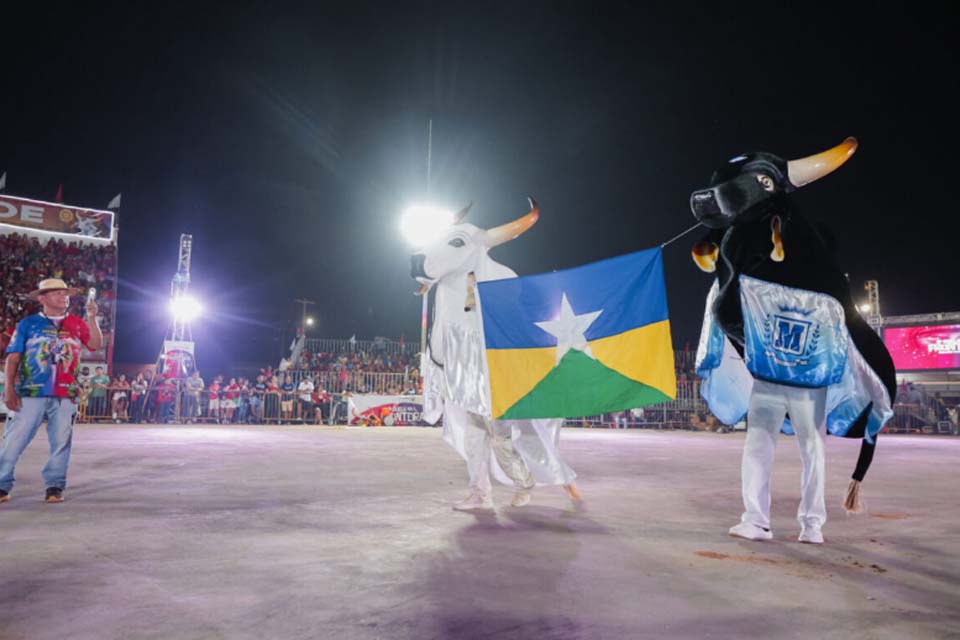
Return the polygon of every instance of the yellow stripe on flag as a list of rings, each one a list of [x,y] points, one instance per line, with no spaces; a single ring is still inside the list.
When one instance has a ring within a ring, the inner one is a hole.
[[[490,377],[492,412],[493,416],[502,415],[521,398],[526,395],[549,374],[556,364],[556,347],[546,347],[544,348],[512,349],[487,349],[487,358]]]
[[[599,362],[629,378],[650,386],[673,398],[676,398],[676,380],[669,319],[653,323],[612,336],[595,340],[589,343],[592,354]]]

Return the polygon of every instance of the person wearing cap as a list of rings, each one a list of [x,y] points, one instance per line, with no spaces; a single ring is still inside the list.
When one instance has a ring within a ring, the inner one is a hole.
[[[76,376],[81,356],[81,345],[93,352],[102,346],[103,338],[97,322],[98,306],[92,298],[86,303],[86,320],[68,313],[70,297],[78,291],[57,278],[43,279],[29,297],[42,303],[42,311],[19,321],[7,350],[5,372],[8,383],[3,391],[3,398],[10,411],[0,450],[0,502],[8,502],[14,482],[14,468],[21,455],[35,436],[45,417],[51,453],[42,473],[46,488],[46,501],[52,503],[62,502],[72,441],[72,426],[77,413],[77,405],[80,388]]]

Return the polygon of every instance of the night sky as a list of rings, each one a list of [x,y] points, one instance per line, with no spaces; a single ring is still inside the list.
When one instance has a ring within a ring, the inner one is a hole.
[[[543,217],[527,235],[491,253],[522,275],[563,268],[656,245],[694,224],[688,194],[706,183],[714,167],[741,151],[767,150],[788,158],[816,153],[854,134],[861,143],[856,156],[839,171],[795,195],[806,216],[833,225],[856,298],[865,279],[878,279],[884,315],[958,310],[960,299],[954,246],[960,231],[955,195],[958,145],[958,10],[942,4],[911,3],[894,8],[785,9],[761,3],[666,3],[657,10],[630,3],[547,2],[461,3],[349,2],[282,6],[267,3],[198,10],[196,3],[157,3],[148,7],[30,9],[4,28],[3,98],[0,102],[0,171],[8,171],[7,194],[51,200],[61,182],[66,203],[103,208],[118,191],[124,194],[119,218],[120,292],[116,362],[153,362],[168,324],[166,306],[181,232],[194,234],[193,292],[204,300],[209,313],[194,325],[200,369],[223,369],[235,361],[279,361],[279,328],[299,321],[298,296],[317,300],[315,337],[419,337],[419,305],[397,219],[406,204],[424,199],[427,121],[434,122],[432,199],[453,209],[474,201],[470,221],[487,228],[525,213],[528,193],[539,199]],[[696,344],[709,279],[688,259],[695,233],[664,249],[675,345]]]

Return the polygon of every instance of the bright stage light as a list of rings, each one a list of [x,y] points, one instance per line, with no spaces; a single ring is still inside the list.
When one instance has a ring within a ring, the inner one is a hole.
[[[872,308],[870,304],[868,303],[864,303],[859,306],[858,309],[861,313],[868,313],[870,312]]]
[[[199,315],[202,310],[200,303],[190,296],[181,296],[171,300],[170,305],[170,311],[178,321],[190,321]]]
[[[313,317],[307,317],[305,321],[307,327],[308,326],[313,326],[313,325],[315,321]]]
[[[406,209],[400,220],[401,231],[407,241],[415,247],[423,247],[443,234],[453,221],[455,215],[450,210],[430,205],[415,205]]]

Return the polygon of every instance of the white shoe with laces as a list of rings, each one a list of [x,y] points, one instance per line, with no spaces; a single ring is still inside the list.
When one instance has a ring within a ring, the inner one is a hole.
[[[801,530],[798,540],[800,543],[815,544],[823,544],[824,539],[820,525],[804,525]]]
[[[751,523],[742,522],[729,529],[728,535],[751,540],[769,540],[773,537],[770,529],[760,527]]]
[[[473,492],[463,500],[453,505],[453,510],[463,511],[480,510],[492,510],[494,507],[491,496],[477,492]]]

